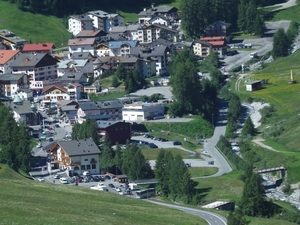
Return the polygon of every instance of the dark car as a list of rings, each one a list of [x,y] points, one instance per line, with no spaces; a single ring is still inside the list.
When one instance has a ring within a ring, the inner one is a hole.
[[[113,188],[115,188],[114,184],[110,184],[112,183],[108,184],[108,187]]]
[[[49,138],[48,141],[49,142],[53,142],[55,140],[53,138]]]
[[[148,145],[146,145],[150,148],[158,148],[158,146],[153,143],[148,143]]]
[[[183,144],[179,141],[175,140],[173,141],[173,145],[181,145]]]
[[[163,142],[167,142],[168,140],[164,138],[160,138],[160,141]]]
[[[58,124],[53,125],[57,128],[61,127],[58,125],[60,124]]]

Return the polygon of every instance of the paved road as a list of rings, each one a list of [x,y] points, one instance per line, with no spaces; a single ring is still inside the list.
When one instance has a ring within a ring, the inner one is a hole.
[[[150,202],[159,205],[180,210],[190,214],[198,216],[202,218],[208,222],[208,224],[213,225],[226,225],[227,223],[227,222],[226,218],[215,213],[205,211],[197,209],[190,208],[177,205],[167,204],[165,203],[148,200],[145,201]]]
[[[151,96],[153,94],[157,93],[161,94],[167,99],[172,99],[172,94],[170,90],[170,87],[168,86],[161,86],[157,87],[153,87],[145,89],[142,89],[137,91],[131,94],[134,95],[142,96],[144,95]]]
[[[208,151],[210,154],[215,163],[215,164],[219,169],[219,171],[215,174],[207,177],[215,177],[220,176],[224,174],[226,174],[232,171],[232,169],[228,163],[227,161],[215,147],[217,143],[219,140],[220,136],[225,134],[227,120],[226,119],[227,110],[228,110],[226,102],[220,99],[219,100],[219,111],[216,123],[215,124],[215,128],[213,136],[205,142],[204,143],[204,149]]]

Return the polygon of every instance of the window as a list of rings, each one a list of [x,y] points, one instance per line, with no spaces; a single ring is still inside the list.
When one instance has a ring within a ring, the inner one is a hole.
[[[92,169],[96,169],[96,164],[92,164]]]
[[[88,161],[88,159],[86,159],[83,161]]]
[[[87,170],[90,170],[92,168],[90,167],[92,166],[88,165],[86,166]]]
[[[81,170],[85,170],[85,165],[81,165]]]

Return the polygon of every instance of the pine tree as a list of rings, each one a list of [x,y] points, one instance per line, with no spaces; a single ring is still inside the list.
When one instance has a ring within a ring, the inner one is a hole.
[[[246,28],[248,33],[252,34],[252,32],[253,34],[255,30],[254,23],[255,19],[258,13],[257,11],[257,7],[253,1],[254,0],[252,0],[247,4],[246,15],[246,19],[247,23],[246,24],[247,28]]]
[[[235,212],[230,211],[229,216],[227,218],[227,225],[246,225],[250,224],[251,221],[249,221],[243,216],[242,212],[238,209],[236,210],[235,211]]]
[[[255,136],[256,131],[253,123],[250,116],[248,116],[246,120],[242,130],[242,134],[243,136],[247,136],[248,134],[253,136],[254,134]]]
[[[289,45],[289,41],[285,33],[283,28],[279,28],[275,35],[274,34],[273,43],[273,47],[272,54],[273,58],[284,57],[288,55],[288,51],[290,46]]]
[[[108,171],[112,171],[111,170],[114,165],[114,152],[111,146],[111,142],[110,142],[108,134],[105,135],[105,139],[104,141],[101,149],[100,162],[100,166]]]
[[[112,81],[112,86],[116,88],[117,87],[119,86],[119,82],[117,77],[118,76],[114,75]]]
[[[241,0],[239,5],[238,8],[238,25],[239,29],[245,33],[247,30],[247,19],[246,14],[248,5],[247,0]]]

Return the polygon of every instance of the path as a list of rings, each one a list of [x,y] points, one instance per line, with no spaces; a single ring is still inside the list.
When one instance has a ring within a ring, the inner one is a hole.
[[[207,221],[208,224],[211,225],[226,225],[227,223],[227,219],[222,216],[215,213],[210,212],[202,210],[191,208],[186,207],[177,205],[168,204],[160,202],[148,200],[145,200],[148,202],[163,206],[180,210],[190,214],[195,215],[202,218]]]
[[[264,7],[265,8],[276,7],[280,6],[280,8],[272,10],[272,12],[278,11],[284,9],[295,6],[296,4],[297,6],[296,0],[291,0],[284,3],[281,3],[277,4]]]

